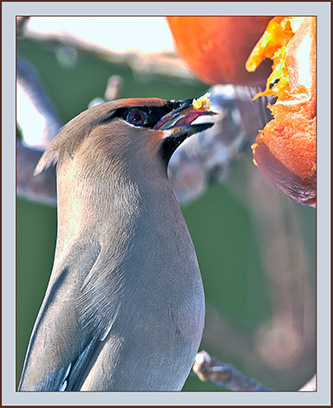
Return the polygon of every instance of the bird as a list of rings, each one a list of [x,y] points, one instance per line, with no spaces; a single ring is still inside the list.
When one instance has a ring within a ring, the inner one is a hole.
[[[167,177],[167,167],[172,154],[185,139],[212,126],[212,111],[200,104],[194,108],[194,99],[167,101],[156,97],[113,100],[88,109],[69,121],[52,141],[37,164],[35,175],[56,164],[57,190],[57,239],[53,266],[48,286],[31,335],[18,390],[23,391],[181,391],[189,374],[201,341],[204,326],[205,312],[204,290],[195,249],[188,229]]]

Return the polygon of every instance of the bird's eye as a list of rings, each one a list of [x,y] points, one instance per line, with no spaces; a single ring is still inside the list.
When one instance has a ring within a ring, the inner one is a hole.
[[[142,126],[146,124],[148,120],[148,116],[147,115],[144,111],[137,109],[133,109],[129,111],[126,117],[126,120],[127,122],[136,126]]]

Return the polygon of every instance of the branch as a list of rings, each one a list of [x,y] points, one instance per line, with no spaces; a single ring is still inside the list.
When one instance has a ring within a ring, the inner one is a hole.
[[[216,117],[215,126],[207,131],[193,136],[176,151],[170,161],[168,171],[168,175],[176,197],[181,206],[204,194],[210,182],[214,181],[221,182],[225,180],[231,163],[244,152],[250,152],[250,146],[254,141],[258,132],[270,119],[270,111],[266,108],[268,101],[264,97],[253,101],[253,96],[261,89],[227,85],[217,85],[208,90],[211,94],[212,109],[219,113]],[[18,168],[22,167],[22,160],[27,167],[26,172],[36,165],[36,155],[28,152],[27,148],[45,150],[48,145],[63,124],[59,119],[51,102],[41,84],[32,66],[18,57],[18,102],[25,97],[26,103],[30,105],[26,108],[23,104],[18,103],[18,122],[22,131],[23,137],[22,148],[18,157],[17,164]],[[179,65],[183,66],[183,62],[175,55],[151,53],[143,55],[139,53],[117,54],[94,47],[65,34],[56,38],[60,43],[70,45],[78,49],[86,49],[108,59],[112,59],[119,64],[125,64],[142,74],[162,76],[169,75],[180,78],[184,81],[188,77],[188,72],[181,69]],[[122,79],[118,76],[112,76],[109,80],[104,98],[95,98],[88,106],[92,106],[107,100],[115,99],[119,96],[122,83]],[[19,194],[24,191],[25,196],[44,202],[56,201],[51,188],[47,194],[39,197],[35,194],[37,189],[33,193],[29,191],[29,184],[25,180],[24,189],[18,188]],[[24,31],[25,37],[36,36],[28,29]],[[40,42],[47,37],[38,36]],[[28,110],[30,115],[25,115]]]
[[[52,102],[45,90],[34,67],[25,59],[18,57],[17,62],[17,118],[18,124],[22,131],[24,143],[30,146],[37,147],[41,150],[45,150],[53,138],[58,132],[63,123],[60,119]]]
[[[17,193],[20,197],[50,205],[56,205],[56,188],[55,167],[51,167],[37,176],[33,176],[34,169],[43,153],[60,129],[62,125],[53,105],[39,80],[36,72],[31,64],[21,58],[17,58],[17,73],[18,87],[21,92],[18,97],[18,124],[22,132],[23,141],[17,141],[16,149],[17,157]],[[108,80],[104,98],[99,98],[92,101],[90,106],[118,97],[122,84],[122,80],[118,75],[113,75]],[[41,126],[37,127],[36,123],[41,123]],[[26,110],[30,112],[26,116]]]
[[[212,357],[205,351],[201,351],[196,356],[195,362],[192,369],[195,374],[203,381],[209,381],[221,387],[227,388],[232,391],[273,391],[255,380],[247,377],[241,373],[230,364],[223,363]]]
[[[262,98],[255,101],[251,100],[259,89],[227,85],[217,85],[208,90],[211,94],[212,109],[217,113],[214,127],[204,132],[194,135],[177,149],[170,161],[168,171],[168,176],[178,202],[182,205],[186,204],[204,194],[210,182],[214,181],[222,182],[226,179],[231,163],[243,153],[250,151],[250,146],[254,141],[258,131],[270,118],[269,110],[265,107],[268,101]],[[18,180],[18,193],[24,197],[47,203],[55,202],[56,198],[53,187],[45,189],[45,183],[40,190],[37,185],[37,180],[32,181],[32,171],[35,167],[39,158],[36,147],[43,151],[53,138],[60,128],[61,124],[55,112],[32,67],[18,59],[18,81],[36,113],[36,120],[30,116],[25,122],[22,113],[25,107],[20,105],[18,112],[18,119],[23,135],[23,142],[19,147],[17,162],[18,172],[23,169],[25,173]],[[111,76],[108,81],[107,87],[103,98],[95,98],[88,106],[92,106],[119,96],[123,80],[118,76]],[[39,133],[36,129],[37,118],[45,118]],[[47,179],[51,182],[51,171]],[[39,182],[44,183],[43,178],[38,178]],[[32,151],[30,153],[27,144],[31,146]],[[42,188],[44,194],[39,194]]]
[[[175,152],[171,158],[168,169],[168,175],[176,197],[181,205],[187,204],[203,195],[211,182],[223,182],[227,178],[231,164],[243,154],[251,154],[250,147],[254,142],[258,132],[271,118],[269,110],[267,109],[268,99],[262,98],[253,101],[253,97],[260,90],[256,88],[250,88],[241,86],[225,85],[216,85],[209,89],[212,110],[219,114],[214,117],[214,126],[206,131],[194,135],[183,143]]]
[[[78,51],[87,52],[99,58],[112,63],[128,67],[133,70],[136,76],[148,81],[157,80],[161,78],[173,80],[181,80],[183,83],[196,84],[200,83],[190,70],[185,62],[173,51],[166,51],[147,53],[132,50],[130,51],[118,52],[107,49],[101,46],[97,43],[87,42],[70,33],[66,32],[43,34],[30,30],[27,24],[24,30],[20,30],[20,35],[24,35],[24,38],[31,39],[43,44],[52,41],[52,43],[60,46],[71,47]]]
[[[211,181],[223,182],[227,177],[230,164],[244,152],[250,152],[250,146],[254,141],[258,131],[271,119],[267,106],[269,100],[262,98],[253,101],[252,99],[259,89],[228,85],[217,85],[208,90],[211,94],[212,108],[219,113],[214,127],[205,132],[193,136],[176,151],[169,164],[169,178],[179,204],[186,204],[203,194]],[[20,115],[22,108],[18,107],[18,119],[23,133],[23,143],[17,141],[17,191],[19,196],[52,205],[56,204],[55,168],[52,167],[34,178],[33,171],[41,155],[62,125],[49,98],[42,86],[32,66],[18,58],[17,76],[19,86],[27,96],[36,113],[44,119],[44,127],[40,132],[36,132],[36,121],[31,117],[25,122]],[[231,365],[219,361],[204,351],[197,354],[193,372],[203,381],[209,381],[233,391],[271,391],[270,389],[253,379],[248,378]],[[161,55],[144,56],[129,54],[120,56],[109,54],[102,57],[130,66],[142,75],[168,76],[191,80],[187,73],[173,56]],[[118,98],[123,80],[118,76],[109,77],[108,85],[103,98],[95,98],[88,106]],[[316,391],[316,376],[315,376],[298,391]],[[31,142],[29,135],[29,125],[34,124],[32,131],[34,135],[38,134],[37,141]],[[26,20],[22,18],[20,29],[23,30]],[[77,46],[73,39],[72,45]]]
[[[249,378],[240,372],[230,364],[224,363],[211,356],[204,350],[196,354],[195,362],[192,368],[192,372],[202,381],[209,381],[218,386],[223,387],[231,391],[274,391],[252,378]],[[305,385],[297,391],[316,391],[316,374]]]

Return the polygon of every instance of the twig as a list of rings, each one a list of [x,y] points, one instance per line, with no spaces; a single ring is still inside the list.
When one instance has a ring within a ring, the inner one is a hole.
[[[168,171],[169,178],[178,202],[183,205],[204,194],[211,180],[221,182],[225,180],[231,163],[244,151],[250,151],[250,146],[253,142],[259,129],[269,120],[269,113],[265,106],[268,101],[258,100],[253,102],[252,98],[258,90],[239,86],[221,85],[210,88],[212,106],[210,108],[218,113],[215,117],[215,124],[213,128],[193,136],[176,151],[170,161]],[[43,132],[35,141],[29,140],[32,150],[36,147],[44,150],[60,128],[60,123],[45,92],[41,87],[36,78],[33,69],[19,60],[19,81],[29,97],[30,102],[40,117],[45,117],[45,126]],[[20,122],[23,134],[23,144],[19,146],[18,158],[17,162],[18,170],[24,168],[26,174],[18,179],[18,193],[30,198],[49,203],[55,201],[55,196],[52,188],[46,190],[43,188],[44,195],[38,195],[40,190],[36,187],[37,179],[33,183],[34,191],[29,191],[29,186],[32,181],[32,171],[36,164],[36,153],[28,151],[28,147],[22,148],[29,138],[29,133],[27,129],[30,123],[37,123],[30,118],[28,124]],[[110,76],[104,98],[97,98],[90,102],[90,106],[118,97],[122,84],[121,78],[117,76]],[[32,134],[36,136],[36,128],[32,128]],[[18,115],[20,120],[20,111]]]
[[[57,134],[62,123],[56,112],[55,108],[47,94],[34,68],[29,62],[19,56],[17,59],[17,77],[18,89],[17,104],[18,102],[17,116],[18,124],[22,130],[24,143],[34,147],[39,147],[42,151],[48,146],[53,137]]]
[[[205,351],[203,350],[196,355],[195,363],[192,368],[192,372],[197,375],[200,380],[205,381],[210,381],[218,386],[223,387],[231,391],[274,391],[252,378],[249,378],[240,372],[230,364],[224,363],[211,356]],[[316,374],[305,385],[297,391],[316,391]]]
[[[196,356],[195,362],[192,369],[195,374],[203,381],[208,381],[232,391],[273,391],[268,388],[257,381],[242,374],[230,364],[227,364],[219,361],[215,358],[210,356],[206,351],[201,351]]]
[[[137,76],[150,81],[161,78],[173,80],[180,80],[185,83],[198,84],[199,80],[192,73],[185,62],[173,51],[152,52],[147,54],[136,51],[117,52],[105,49],[97,44],[91,44],[69,33],[61,33],[46,35],[31,31],[28,26],[24,33],[25,38],[34,40],[40,43],[51,43],[57,46],[70,46],[81,52],[88,52],[106,61],[116,64],[130,67]]]
[[[260,89],[240,86],[226,85],[217,85],[209,89],[212,110],[218,113],[214,118],[214,126],[206,131],[194,135],[177,149],[170,160],[168,171],[168,176],[178,201],[182,205],[187,204],[203,195],[211,182],[222,182],[226,180],[231,164],[244,153],[251,154],[250,146],[254,142],[258,132],[271,118],[270,113],[266,107],[268,100],[263,98],[253,101],[252,98]]]
[[[117,99],[120,96],[123,84],[123,79],[118,75],[113,75],[108,78],[107,85],[103,98],[99,97],[95,98],[89,103],[88,108],[90,108],[99,104],[109,101]]]
[[[210,89],[213,106],[220,114],[215,125],[210,131],[204,132],[193,137],[176,151],[169,165],[169,177],[179,203],[184,204],[203,194],[210,180],[224,181],[231,162],[244,151],[250,151],[249,147],[253,142],[257,134],[257,130],[262,128],[270,118],[266,105],[268,101],[261,98],[251,101],[257,90],[243,87],[234,87],[230,85],[219,85]],[[29,147],[17,141],[17,189],[20,196],[37,201],[55,205],[56,201],[55,174],[54,166],[36,177],[31,176],[35,167],[44,150],[62,125],[51,104],[33,69],[18,58],[18,82],[27,93],[36,110],[45,118],[46,123],[45,128],[46,134],[40,134],[39,141],[40,151],[33,145]],[[219,361],[203,350],[197,356],[192,371],[203,381],[209,381],[233,391],[271,391],[270,389],[253,379],[246,377],[231,365]],[[179,60],[169,54],[144,56],[137,54],[118,55],[97,50],[97,54],[120,64],[127,64],[143,76],[151,77],[150,75],[176,77],[191,81],[195,80]],[[110,77],[104,99],[108,100],[118,98],[121,85],[121,77]],[[316,391],[316,376],[315,376],[298,391]],[[84,44],[77,45],[73,38],[69,43],[82,49],[89,48]],[[22,121],[23,141],[27,140],[26,128]],[[22,31],[27,18],[22,18],[19,29]]]

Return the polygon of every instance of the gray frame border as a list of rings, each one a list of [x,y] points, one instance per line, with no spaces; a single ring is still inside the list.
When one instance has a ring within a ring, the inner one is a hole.
[[[2,405],[29,406],[76,405],[80,406],[127,405],[192,405],[264,406],[289,405],[330,405],[331,372],[330,361],[331,312],[330,293],[331,284],[330,251],[330,197],[331,153],[330,128],[331,106],[330,108],[331,39],[331,2],[193,2],[189,3],[181,2],[82,2],[78,3],[70,2],[2,2],[2,171],[2,335]],[[214,392],[125,393],[121,392],[113,393],[41,393],[37,392],[31,393],[15,392],[15,286],[16,232],[15,143],[15,15],[158,15],[188,15],[193,15],[316,15],[318,19],[318,135],[325,135],[318,138],[318,199],[317,222],[317,290],[318,297],[317,310],[318,344],[317,342],[318,392],[302,392],[236,393]]]

